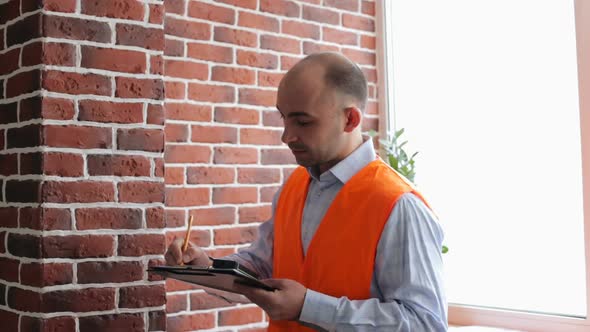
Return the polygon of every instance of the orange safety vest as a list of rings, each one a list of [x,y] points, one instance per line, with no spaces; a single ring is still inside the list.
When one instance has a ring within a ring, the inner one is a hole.
[[[349,180],[341,189],[331,204],[310,243],[305,258],[301,239],[301,224],[310,178],[305,168],[298,167],[285,184],[280,195],[275,213],[273,261],[273,278],[283,278],[295,280],[312,290],[339,298],[345,296],[352,300],[370,299],[370,288],[374,267],[377,246],[383,229],[398,198],[405,193],[412,192],[425,201],[419,193],[415,191],[409,183],[380,159],[371,162]],[[268,331],[314,331],[293,321],[275,321],[271,320]]]

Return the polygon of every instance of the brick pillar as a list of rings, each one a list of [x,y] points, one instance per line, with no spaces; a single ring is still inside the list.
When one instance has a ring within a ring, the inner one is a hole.
[[[164,203],[164,132],[162,64],[163,38],[163,1],[159,0],[12,0],[0,6],[0,225],[0,322],[2,331],[106,331],[118,329],[128,331],[165,330],[165,287],[162,281],[149,279],[145,270],[150,262],[162,259],[165,248],[163,209]]]

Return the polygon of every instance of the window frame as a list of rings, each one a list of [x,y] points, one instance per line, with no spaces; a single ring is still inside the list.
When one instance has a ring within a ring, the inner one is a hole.
[[[582,165],[585,262],[586,278],[586,317],[584,318],[532,313],[449,303],[448,312],[449,325],[456,326],[476,325],[510,329],[525,329],[529,331],[550,331],[579,332],[588,331],[590,327],[590,1],[584,0],[574,0],[579,95]],[[389,83],[387,58],[392,60],[391,45],[386,43],[387,33],[387,13],[384,2],[389,0],[376,0],[377,65],[378,72],[383,74],[378,79],[379,127],[379,137],[385,137],[396,128],[392,127],[394,113],[389,104],[388,96],[392,96],[391,84]]]

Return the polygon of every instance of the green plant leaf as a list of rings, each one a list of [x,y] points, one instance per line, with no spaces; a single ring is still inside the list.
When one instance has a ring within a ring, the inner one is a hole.
[[[447,246],[443,245],[442,248],[442,253],[444,254],[448,252],[449,250]]]

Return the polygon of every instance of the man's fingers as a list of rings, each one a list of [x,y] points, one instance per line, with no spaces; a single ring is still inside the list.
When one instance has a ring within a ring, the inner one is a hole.
[[[182,261],[186,264],[194,265],[199,266],[210,266],[210,260],[203,250],[197,246],[191,243],[186,250],[182,256]]]
[[[177,238],[170,245],[165,255],[166,263],[169,265],[179,265],[182,261],[182,248],[181,250],[183,239]]]

